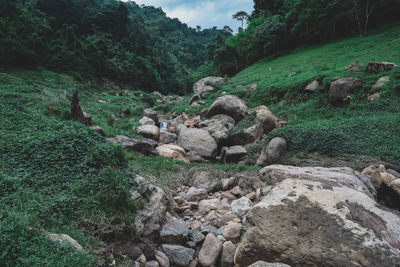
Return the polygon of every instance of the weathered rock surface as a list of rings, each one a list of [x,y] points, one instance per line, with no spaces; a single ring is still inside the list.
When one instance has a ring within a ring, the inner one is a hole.
[[[160,134],[160,130],[157,126],[151,125],[143,125],[139,127],[138,126],[137,132],[138,130],[138,134],[139,134],[146,138],[152,139],[158,141],[159,139]]]
[[[359,61],[355,61],[355,62],[349,65],[344,68],[345,71],[352,70],[360,70],[364,67],[363,66]]]
[[[246,86],[243,90],[243,92],[247,93],[252,92],[256,90],[257,90],[257,84],[250,84]]]
[[[168,145],[163,145],[156,147],[156,150],[160,157],[161,156],[167,158],[180,160],[185,162],[189,162],[189,161],[185,156],[185,150],[182,148],[178,146],[170,144],[166,144]]]
[[[175,142],[177,138],[177,135],[164,130],[160,130],[160,135],[159,142],[165,144],[170,144]]]
[[[214,90],[214,86],[224,82],[224,78],[220,77],[217,77],[211,76],[202,79],[195,83],[193,87],[193,90],[195,94],[199,94],[204,95],[202,94],[213,92]]]
[[[308,92],[315,92],[315,91],[319,86],[320,84],[318,80],[315,80],[309,84],[305,87],[305,91]]]
[[[236,249],[236,246],[230,241],[225,241],[223,245],[221,257],[221,267],[230,267],[234,266],[234,257]]]
[[[263,128],[263,133],[268,133],[274,129],[275,129],[278,119],[267,107],[262,105],[250,110],[249,113],[255,112],[256,114],[256,121],[260,123],[262,123],[261,124]]]
[[[375,189],[378,190],[381,186],[382,182],[382,178],[379,171],[378,167],[375,165],[371,165],[363,170],[362,173],[364,175],[370,178],[370,180]]]
[[[192,249],[184,247],[180,245],[163,244],[162,247],[165,253],[168,257],[170,261],[171,262],[179,266],[185,266],[189,264],[194,258],[195,251]]]
[[[213,192],[219,190],[221,187],[221,180],[216,177],[215,176],[215,175],[208,170],[203,168],[192,168],[190,172],[193,178],[191,182],[191,186],[192,186],[199,189],[206,189],[208,193],[209,192]]]
[[[154,120],[148,117],[145,116],[143,117],[139,120],[139,123],[142,125],[151,125],[155,126],[156,124]]]
[[[386,72],[398,67],[396,64],[388,62],[369,62],[366,67],[367,74],[368,73],[376,74],[379,73]]]
[[[223,161],[226,163],[236,163],[240,161],[243,157],[247,155],[247,153],[246,149],[242,146],[234,146],[226,149],[226,151],[224,154]]]
[[[235,124],[235,120],[229,116],[224,114],[220,114],[212,117],[211,118],[204,121],[199,124],[199,127],[202,128],[206,129],[215,140],[217,143],[221,143],[229,137],[229,132],[234,128]]]
[[[235,243],[239,242],[240,241],[241,233],[241,229],[242,225],[240,223],[230,222],[224,227],[223,234],[224,238]]]
[[[247,267],[290,267],[289,265],[281,263],[268,263],[263,261],[259,261]]]
[[[390,76],[384,76],[380,78],[379,78],[376,83],[371,87],[375,88],[379,88],[384,86],[384,85],[390,81]]]
[[[232,210],[236,215],[241,216],[245,215],[252,207],[253,203],[248,199],[246,197],[242,197],[242,198],[235,200],[231,203],[231,208]]]
[[[223,114],[227,115],[231,117],[237,122],[239,121],[246,116],[248,109],[248,108],[244,101],[238,97],[234,95],[224,95],[226,96],[219,97],[212,105],[209,109],[207,116],[209,118],[219,114]]]
[[[278,261],[293,266],[396,266],[400,261],[400,216],[389,210],[380,209],[370,192],[371,188],[367,186],[364,178],[349,168],[301,168],[275,165],[266,168],[260,172],[268,175],[271,181],[275,181],[275,186],[260,203],[256,204],[247,215],[247,227],[246,232],[236,252],[235,259],[237,266],[247,266],[259,260],[270,262]]]
[[[215,266],[222,248],[222,243],[214,234],[210,233],[206,236],[206,237],[205,241],[204,241],[199,253],[198,257],[199,261],[200,264],[205,267],[208,266]]]
[[[155,257],[158,262],[160,267],[170,267],[169,259],[167,255],[163,252],[158,250],[155,253]]]
[[[107,142],[108,141],[112,143],[121,145],[123,148],[129,151],[135,151],[147,156],[152,155],[158,155],[158,152],[154,149],[157,145],[157,141],[150,139],[135,139],[120,135],[118,135],[114,137],[107,138]]]
[[[143,112],[143,116],[146,117],[150,118],[154,121],[156,125],[159,123],[158,114],[154,110],[150,109],[145,109]]]
[[[362,80],[358,78],[350,77],[346,78],[340,78],[333,81],[332,82],[330,86],[330,96],[333,101],[341,101],[347,97],[350,94],[354,92],[359,88],[362,87]]]
[[[207,190],[203,189],[199,189],[192,187],[186,192],[185,196],[186,200],[190,202],[197,202],[207,198],[208,196]]]
[[[208,158],[215,157],[217,150],[217,144],[215,140],[211,136],[208,131],[203,129],[189,128],[184,127],[186,126],[180,125],[179,130],[177,144],[183,148],[187,151],[193,151],[197,152],[200,156]]]
[[[64,246],[72,247],[73,248],[80,251],[83,251],[83,247],[74,239],[69,236],[70,235],[62,234],[49,233],[45,232],[46,236],[52,241],[60,244]]]
[[[181,219],[174,218],[170,218],[163,226],[160,232],[160,237],[162,242],[170,244],[184,244],[188,239],[189,230],[187,225],[186,222]]]
[[[258,166],[265,166],[271,164],[277,163],[287,151],[287,143],[285,139],[278,137],[274,138],[273,138],[262,152],[256,164]]]

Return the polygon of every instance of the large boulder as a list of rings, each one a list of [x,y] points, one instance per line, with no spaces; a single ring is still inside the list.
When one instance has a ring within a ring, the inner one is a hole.
[[[259,106],[249,111],[250,113],[255,112],[256,114],[256,120],[262,124],[263,128],[263,132],[267,134],[268,133],[274,129],[275,129],[276,125],[278,122],[278,118],[265,106]]]
[[[145,109],[143,112],[143,116],[146,117],[150,118],[156,123],[154,124],[158,124],[159,122],[157,111],[156,113],[154,110],[150,109]]]
[[[382,182],[382,178],[380,174],[380,172],[377,166],[375,165],[370,165],[362,171],[362,174],[370,178],[370,180],[375,189],[378,190],[381,186]]]
[[[222,248],[222,242],[215,236],[211,233],[209,233],[206,237],[200,250],[198,257],[200,264],[205,267],[208,266],[215,266]]]
[[[139,123],[142,125],[151,125],[155,126],[156,124],[154,120],[148,117],[145,116],[143,117],[139,120]]]
[[[218,178],[216,173],[213,172],[213,171],[206,168],[199,168],[195,167],[190,170],[190,175],[192,178],[190,182],[190,185],[194,187],[200,189],[204,189],[208,191],[206,192],[214,192],[220,189],[222,185],[221,183],[221,179]]]
[[[226,151],[224,151],[223,160],[226,163],[236,163],[240,161],[243,157],[247,155],[247,153],[246,149],[242,146],[234,146],[232,147],[226,148]]]
[[[170,244],[184,244],[188,239],[189,230],[187,225],[186,222],[181,219],[179,219],[172,217],[173,218],[169,218],[167,222],[163,226],[160,233],[160,238],[162,242]]]
[[[229,134],[229,136],[225,143],[228,146],[242,145],[242,146],[250,144],[255,142],[261,139],[263,135],[264,130],[262,121],[258,120],[255,111],[254,113],[247,115],[243,120],[238,123],[235,127]]]
[[[157,126],[151,125],[143,125],[139,127],[138,128],[137,130],[138,134],[139,134],[146,138],[152,139],[158,141],[160,136],[160,130]]]
[[[276,137],[271,140],[268,144],[265,149],[263,149],[259,158],[257,161],[256,165],[259,166],[263,166],[276,163],[280,160],[287,150],[287,143],[285,139],[278,137]]]
[[[160,130],[160,135],[159,142],[165,144],[170,144],[175,142],[177,138],[177,135],[164,130]]]
[[[208,131],[203,129],[191,128],[187,128],[183,125],[181,125],[178,130],[178,135],[177,144],[183,148],[187,151],[195,151],[201,156],[206,158],[210,158],[215,157],[217,150],[217,144],[215,140],[211,136]]]
[[[398,67],[396,64],[388,62],[369,62],[366,67],[367,74],[368,73],[375,74],[389,71],[393,69]]]
[[[185,150],[182,148],[178,146],[170,144],[165,144],[167,145],[162,145],[157,147],[156,150],[159,156],[172,159],[180,160],[185,162],[189,162],[189,161],[185,156]]]
[[[214,91],[214,86],[224,82],[224,78],[220,77],[219,77],[209,76],[211,77],[207,77],[200,80],[194,84],[193,89],[194,93],[197,94],[203,95]]]
[[[180,245],[163,244],[162,246],[163,250],[168,257],[171,263],[172,263],[178,266],[185,266],[189,264],[194,258],[195,251],[192,249],[184,247]]]
[[[247,114],[248,108],[244,101],[238,97],[234,95],[226,95],[218,98],[217,99],[212,105],[209,109],[207,116],[209,118],[219,114],[223,114],[227,115],[231,117],[237,122],[244,118]]]
[[[252,201],[245,197],[242,197],[242,198],[232,201],[231,206],[232,211],[237,215],[239,216],[243,216],[244,215],[251,209],[253,205]]]
[[[108,138],[106,140],[111,143],[120,145],[125,149],[129,151],[134,151],[142,154],[147,156],[152,155],[158,155],[158,153],[155,148],[157,146],[157,142],[155,140],[149,139],[134,139],[126,136],[118,135],[117,136]]]
[[[198,126],[207,130],[217,143],[221,143],[229,137],[229,133],[235,126],[235,120],[229,116],[224,114],[221,114],[214,116],[200,123],[199,124]]]
[[[341,78],[333,80],[330,86],[330,96],[333,101],[338,102],[343,100],[350,94],[361,87],[363,83],[361,79],[352,77],[347,77],[349,78]]]
[[[262,173],[267,174],[271,181],[276,181],[275,186],[262,201],[255,205],[247,215],[247,227],[246,232],[236,252],[235,259],[237,266],[247,266],[259,260],[270,262],[280,262],[295,266],[396,266],[400,261],[400,215],[386,208],[380,208],[370,192],[369,181],[354,171],[348,168],[301,168],[275,165],[265,168]]]

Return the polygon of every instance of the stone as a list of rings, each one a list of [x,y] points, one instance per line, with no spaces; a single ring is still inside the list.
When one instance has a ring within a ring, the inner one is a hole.
[[[256,90],[257,90],[257,84],[250,84],[246,86],[243,90],[243,92],[247,93],[252,92]]]
[[[397,179],[393,181],[389,184],[389,188],[394,191],[397,195],[399,198],[400,196],[400,179]]]
[[[205,236],[199,231],[201,230],[196,229],[192,229],[194,230],[191,230],[190,234],[192,241],[196,244],[200,243],[201,242],[205,239]]]
[[[215,140],[211,136],[208,131],[204,130],[205,129],[187,128],[183,125],[178,128],[178,135],[177,144],[183,148],[187,151],[193,151],[197,152],[201,156],[207,158],[211,158],[216,156],[217,150],[217,144]]]
[[[370,189],[363,178],[350,168],[302,168],[276,165],[267,168],[276,170],[268,173],[271,181],[279,181],[264,199],[253,207],[247,215],[247,224],[246,231],[235,254],[235,262],[238,267],[247,266],[259,260],[270,262],[284,262],[293,266],[394,266],[400,262],[400,216],[394,212],[377,204],[374,198],[370,196]]]
[[[57,234],[53,233],[45,232],[45,235],[52,241],[61,244],[61,245],[73,248],[79,251],[83,251],[83,247],[74,239],[69,236],[70,235],[62,234]]]
[[[267,134],[268,133],[275,129],[278,122],[278,118],[265,106],[262,105],[250,110],[249,113],[255,112],[256,114],[256,122],[261,123],[263,129],[263,133]]]
[[[167,131],[163,130],[160,130],[160,135],[159,142],[165,144],[170,144],[175,142],[177,138],[177,135],[175,133],[171,133]]]
[[[159,263],[156,261],[150,261],[146,263],[147,267],[160,267]]]
[[[217,210],[219,206],[220,202],[220,200],[216,198],[212,199],[208,199],[202,200],[199,202],[199,212],[204,215],[208,213],[212,210]]]
[[[242,146],[232,146],[234,147],[230,147],[226,150],[223,161],[226,163],[236,163],[240,161],[243,157],[247,155],[247,153],[246,149]]]
[[[179,205],[185,204],[184,203],[185,201],[183,197],[181,196],[176,196],[172,198],[174,199],[174,201]]]
[[[125,149],[129,151],[135,151],[142,154],[147,156],[154,155],[158,155],[157,151],[155,149],[156,145],[157,147],[157,142],[151,139],[135,139],[120,135],[116,135],[118,136],[107,138],[106,140],[114,144],[120,145]]]
[[[257,161],[256,165],[259,166],[263,166],[276,163],[280,160],[287,150],[287,143],[285,139],[278,137],[274,137],[268,144],[265,149],[263,149],[261,154]]]
[[[231,188],[236,182],[236,178],[234,177],[230,177],[232,178],[226,178],[221,180],[222,188],[223,190],[227,190]]]
[[[198,127],[206,129],[218,144],[224,141],[229,137],[229,133],[235,126],[235,120],[229,116],[224,114],[218,114],[200,123],[199,123]]]
[[[150,118],[154,121],[156,125],[158,125],[159,121],[157,112],[153,111],[155,110],[149,109],[145,109],[143,112],[143,116],[146,117]]]
[[[160,130],[157,126],[149,125],[143,125],[139,127],[138,128],[137,130],[138,134],[139,134],[146,138],[152,139],[158,141],[159,139],[160,134]]]
[[[367,73],[376,74],[389,71],[393,69],[398,67],[396,64],[388,62],[369,62],[366,67],[366,69]]]
[[[194,258],[195,252],[193,249],[187,248],[180,245],[163,244],[162,247],[163,250],[168,257],[171,263],[175,264],[179,266],[185,266],[189,264]]]
[[[105,133],[103,128],[97,125],[93,125],[89,127],[89,128],[103,136],[105,136]]]
[[[227,146],[238,146],[236,145],[244,146],[255,142],[261,139],[263,135],[263,125],[252,113],[245,118],[243,119],[248,121],[247,123],[243,125],[244,127],[243,128],[239,126],[239,127],[232,130],[229,137],[225,142]]]
[[[160,267],[170,267],[169,259],[167,255],[163,252],[159,250],[157,250],[155,254],[156,259],[158,262]]]
[[[396,180],[396,177],[387,172],[385,167],[384,165],[380,165],[378,168],[379,171],[382,179],[382,182],[388,186],[389,186],[392,181]]]
[[[241,190],[240,186],[237,186],[235,187],[230,191],[233,195],[238,196],[240,196],[242,193],[242,188]]]
[[[200,163],[204,163],[206,162],[204,158],[199,155],[196,151],[190,151],[186,153],[186,158],[191,162]]]
[[[189,161],[185,156],[185,150],[179,146],[174,145],[170,144],[165,144],[167,145],[163,145],[156,147],[156,150],[159,156],[167,158],[180,160],[185,162],[189,162]]]
[[[387,169],[387,172],[392,175],[398,179],[400,179],[400,173],[392,169]]]
[[[343,69],[346,71],[351,70],[359,70],[363,69],[363,65],[360,62],[356,61]]]
[[[171,218],[163,226],[160,233],[160,238],[162,242],[170,244],[183,244],[187,241],[189,232],[186,222],[181,219],[173,218]]]
[[[382,87],[387,83],[390,81],[390,76],[384,76],[380,78],[379,78],[376,83],[371,87],[373,88],[378,88]]]
[[[200,93],[196,93],[198,94],[195,94],[191,97],[189,101],[189,105],[193,106],[196,102],[197,104],[197,101],[201,99],[201,97]]]
[[[381,187],[382,182],[382,178],[380,174],[380,172],[377,166],[373,165],[368,166],[370,167],[365,168],[362,172],[362,174],[368,176],[374,188],[377,190]]]
[[[368,99],[368,102],[370,102],[378,100],[380,97],[380,93],[378,92],[376,93],[375,93],[371,95],[369,95],[367,99]]]
[[[192,187],[186,192],[185,196],[186,200],[192,202],[197,202],[207,198],[208,196],[208,194],[206,190],[204,189],[199,189]]]
[[[316,90],[319,86],[320,84],[318,80],[314,80],[314,81],[307,85],[305,89],[306,92],[311,92],[311,93],[316,91]]]
[[[200,122],[201,122],[201,117],[199,116],[194,116],[196,117],[186,119],[184,123],[185,126],[189,128],[193,128],[194,127]]]
[[[155,126],[156,124],[154,120],[148,117],[145,116],[143,117],[139,120],[139,123],[142,125],[150,125]]]
[[[256,193],[254,192],[250,192],[249,194],[245,195],[245,197],[253,201],[256,197]]]
[[[236,215],[241,216],[245,215],[252,207],[253,203],[248,199],[244,197],[241,198],[236,200],[234,200],[231,204],[231,208],[232,210]]]
[[[213,103],[209,109],[207,116],[209,118],[219,114],[223,114],[227,115],[231,117],[237,122],[244,118],[247,114],[248,108],[244,101],[238,97],[234,95],[225,95],[220,97]]]
[[[281,263],[269,263],[262,261],[257,261],[257,262],[247,267],[290,267],[289,265]]]
[[[203,234],[206,234],[211,233],[215,235],[215,236],[219,234],[218,231],[219,230],[215,227],[211,225],[207,225],[202,227],[201,226],[201,230]]]
[[[230,212],[229,212],[225,214],[221,217],[221,221],[224,223],[228,223],[234,220],[234,219],[238,219],[236,215],[234,213]]]
[[[90,126],[91,124],[91,117],[89,116],[82,110],[78,96],[78,92],[76,90],[73,94],[72,100],[71,103],[71,116],[72,120],[76,121],[85,125]]]
[[[146,259],[145,255],[141,255],[136,261],[135,263],[135,267],[137,266],[138,267],[147,267]]]
[[[240,223],[230,222],[224,227],[223,231],[223,235],[226,239],[235,243],[239,242],[240,240],[241,234],[241,230],[242,226]]]
[[[221,195],[221,197],[226,198],[229,200],[235,200],[237,199],[235,195],[234,195],[230,192],[222,192]]]
[[[230,267],[235,266],[234,263],[234,257],[236,249],[236,247],[231,241],[227,241],[223,243],[223,245],[221,257],[221,267]]]
[[[195,83],[193,87],[193,90],[195,94],[199,94],[203,95],[214,91],[214,86],[215,86],[224,82],[225,81],[224,78],[220,77],[217,77],[211,76],[202,79]]]
[[[358,89],[362,87],[363,83],[361,79],[352,77],[347,77],[349,78],[342,78],[336,79],[331,82],[330,89],[329,94],[330,92],[330,97],[334,102],[338,102],[342,101],[350,94],[354,92]]]
[[[220,189],[221,187],[221,180],[217,178],[215,174],[211,173],[209,169],[201,168],[197,168],[195,167],[190,170],[190,172],[193,178],[191,185],[192,186],[199,189],[206,189],[208,193],[213,192],[214,192]]]
[[[215,266],[222,248],[222,243],[214,234],[210,233],[206,235],[206,237],[200,250],[198,255],[198,259],[200,264],[205,267],[210,266]]]

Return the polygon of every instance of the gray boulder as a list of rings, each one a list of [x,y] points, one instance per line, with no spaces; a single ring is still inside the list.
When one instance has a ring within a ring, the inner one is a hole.
[[[242,197],[242,198],[235,200],[231,203],[231,208],[234,213],[238,216],[242,216],[244,215],[252,208],[253,204],[250,200],[245,197]]]
[[[220,114],[212,117],[211,118],[199,123],[198,127],[206,129],[207,130],[217,143],[221,143],[229,137],[229,133],[235,126],[235,120],[229,116],[224,114]]]
[[[106,140],[114,144],[120,145],[125,149],[129,151],[135,151],[142,154],[147,156],[154,155],[158,155],[158,154],[155,148],[157,146],[157,142],[155,140],[149,139],[135,139],[120,135],[116,135],[118,136],[107,138]]]
[[[194,258],[195,251],[192,249],[184,247],[180,245],[163,244],[162,246],[163,250],[168,257],[171,263],[175,264],[179,266],[185,266],[189,264]]]
[[[138,128],[137,130],[138,134],[139,134],[146,138],[152,139],[158,141],[160,136],[160,130],[157,126],[151,125],[143,125],[139,127]]]
[[[89,129],[91,129],[96,132],[103,136],[105,136],[105,134],[104,129],[97,125],[93,125],[89,127],[91,128]]]
[[[217,144],[215,140],[211,136],[208,131],[203,129],[191,128],[187,128],[183,125],[179,125],[178,134],[177,144],[181,147],[185,149],[185,151],[193,151],[197,152],[201,156],[207,158],[211,158],[215,156],[217,151]]]
[[[390,81],[390,76],[384,76],[380,78],[379,78],[376,83],[371,87],[373,88],[378,88],[382,87]]]
[[[367,73],[376,74],[389,71],[393,69],[398,67],[396,64],[388,62],[369,62],[366,67],[366,69]]]
[[[257,90],[257,84],[250,84],[246,86],[243,90],[243,92],[247,93],[252,92],[256,90]]]
[[[206,236],[206,237],[205,241],[204,241],[199,253],[198,257],[199,261],[200,264],[205,267],[208,266],[215,266],[222,248],[222,243],[214,234],[210,233]]]
[[[164,224],[160,232],[160,237],[162,242],[172,244],[184,244],[188,239],[189,230],[187,225],[186,222],[181,219],[178,219],[173,217],[168,220],[166,224]]]
[[[226,96],[219,97],[212,105],[209,109],[207,116],[209,118],[219,114],[223,114],[227,115],[231,117],[237,122],[239,121],[246,116],[248,109],[248,108],[244,101],[238,97],[234,95],[224,95]]]
[[[226,150],[223,157],[223,161],[226,163],[236,163],[240,161],[243,157],[247,155],[247,153],[246,149],[242,146],[234,146],[226,149]]]
[[[370,178],[370,180],[375,189],[377,190],[381,187],[382,183],[382,178],[380,174],[380,172],[377,166],[375,165],[370,165],[369,167],[365,168],[362,172],[362,174]]]
[[[256,114],[256,121],[260,123],[261,123],[263,129],[263,133],[268,133],[277,127],[276,126],[278,119],[267,107],[262,105],[250,110],[249,112],[251,113],[255,112]]]
[[[355,61],[355,62],[349,65],[344,68],[345,71],[352,70],[360,70],[364,67],[363,66],[359,61]]]
[[[256,164],[258,166],[263,166],[276,163],[280,160],[287,150],[287,143],[285,139],[278,137],[274,138],[273,138],[262,152]]]
[[[142,125],[151,125],[155,126],[156,124],[154,120],[148,117],[145,116],[143,117],[139,120],[139,123]]]
[[[199,94],[201,95],[215,91],[214,90],[214,86],[215,86],[224,82],[224,78],[220,77],[217,77],[211,76],[202,79],[195,83],[193,87],[193,90],[195,94]]]
[[[221,267],[230,267],[234,266],[234,257],[236,249],[236,246],[230,241],[225,241],[223,245],[221,257]]]
[[[361,87],[363,83],[361,79],[352,77],[347,77],[349,78],[340,78],[333,81],[332,82],[330,86],[330,96],[332,100],[336,102],[341,101],[343,101],[347,96],[355,91]]]
[[[157,112],[153,111],[155,110],[149,109],[145,109],[143,112],[143,116],[150,118],[157,124],[159,123],[159,121],[158,117]]]
[[[160,130],[160,133],[159,142],[165,144],[170,144],[175,142],[177,138],[177,135],[164,130]]]

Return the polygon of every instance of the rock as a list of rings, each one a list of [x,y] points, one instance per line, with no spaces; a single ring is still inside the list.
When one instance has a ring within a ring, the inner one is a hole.
[[[145,116],[143,117],[139,120],[139,123],[142,125],[150,125],[155,126],[156,124],[154,120],[148,117]]]
[[[382,178],[379,171],[378,167],[374,165],[370,165],[369,167],[365,168],[362,172],[362,174],[368,176],[374,188],[377,190],[381,187],[382,182]]]
[[[242,190],[241,190],[240,186],[235,186],[237,187],[234,187],[231,191],[232,194],[236,196],[240,196],[242,194]]]
[[[380,78],[379,78],[376,83],[371,87],[373,88],[378,88],[382,87],[387,83],[390,81],[390,76],[384,76]]]
[[[308,92],[315,92],[315,91],[319,86],[320,84],[318,80],[314,80],[314,81],[306,86],[305,91]]]
[[[368,73],[375,74],[389,71],[393,69],[398,67],[396,64],[388,62],[369,62],[366,67],[367,74]]]
[[[160,130],[160,135],[159,142],[165,144],[170,144],[175,142],[177,138],[177,135],[164,130]]]
[[[136,261],[135,263],[135,267],[147,267],[146,259],[145,255],[141,255]]]
[[[211,233],[215,235],[215,236],[219,234],[218,232],[219,232],[217,228],[211,225],[208,225],[201,227],[202,233],[205,234]]]
[[[253,201],[256,197],[256,193],[255,192],[251,192],[246,195],[244,196],[247,198]]]
[[[169,259],[167,255],[164,252],[157,250],[155,254],[156,259],[158,262],[160,267],[170,267]]]
[[[191,236],[192,241],[196,244],[197,244],[201,242],[205,239],[205,236],[197,229],[193,229],[195,230],[192,230],[190,234]]]
[[[190,202],[197,202],[207,198],[208,196],[208,194],[206,190],[204,189],[197,189],[193,187],[192,187],[186,192],[185,196],[186,200]]]
[[[197,101],[201,99],[201,97],[200,93],[196,93],[198,94],[195,94],[191,97],[189,101],[189,105],[193,106]]]
[[[189,162],[189,161],[185,156],[185,150],[179,146],[174,145],[170,144],[166,144],[168,145],[163,145],[156,147],[156,150],[159,155],[166,158],[175,159],[180,160],[185,162]]]
[[[203,95],[214,91],[214,86],[215,86],[224,82],[224,78],[220,77],[216,77],[210,76],[211,77],[207,77],[200,80],[194,84],[193,89],[194,93]]]
[[[79,122],[88,126],[92,125],[91,124],[91,117],[89,116],[84,112],[82,110],[79,100],[77,91],[75,91],[72,98],[71,105],[71,116],[72,120]]]
[[[397,179],[393,181],[389,184],[389,188],[394,191],[397,195],[399,198],[400,196],[400,179]],[[399,207],[400,205],[400,204],[398,205]]]
[[[235,200],[237,199],[236,196],[229,192],[222,192],[221,195],[221,197],[226,198],[229,200]]]
[[[356,61],[343,69],[346,71],[351,70],[360,70],[364,67],[363,66],[360,62]]]
[[[400,173],[399,173],[396,171],[392,169],[387,169],[387,172],[392,175],[398,179],[400,179]]]
[[[137,128],[139,129],[137,130],[138,134],[139,134],[146,138],[152,139],[158,141],[159,139],[160,134],[160,130],[157,126],[149,125],[143,125]]]
[[[201,122],[201,117],[199,116],[194,116],[196,117],[186,119],[184,123],[185,126],[189,128],[193,128],[194,127],[200,122]]]
[[[263,261],[259,261],[247,267],[290,267],[289,265],[281,263],[268,263]]]
[[[241,229],[242,225],[240,223],[230,222],[224,227],[223,234],[223,236],[228,240],[233,242],[236,243],[240,241],[241,233]]]
[[[202,200],[199,202],[199,212],[204,215],[208,213],[212,210],[217,210],[220,204],[220,200],[216,198],[212,199],[208,199]]]
[[[193,151],[190,151],[186,153],[186,157],[190,162],[201,163],[205,163],[205,162],[204,158],[200,156],[197,152]]]
[[[206,236],[206,237],[205,241],[204,241],[199,253],[198,258],[200,264],[205,267],[210,266],[215,266],[222,248],[222,243],[214,234],[210,233]]]
[[[215,157],[217,150],[217,144],[215,140],[211,136],[208,131],[201,129],[191,128],[187,128],[183,125],[179,127],[179,131],[178,135],[177,144],[183,148],[187,151],[193,151],[197,152],[201,156],[207,158]]]
[[[262,152],[256,164],[258,166],[263,166],[276,163],[280,160],[287,150],[287,143],[285,139],[278,137],[271,139],[266,148],[262,150]]]
[[[221,143],[229,137],[229,132],[235,127],[235,123],[234,119],[227,115],[223,114],[219,114],[212,117],[200,123],[199,122],[199,127],[204,129],[207,130],[217,143]]]
[[[219,114],[224,114],[230,116],[237,122],[239,121],[246,116],[248,109],[248,108],[244,101],[238,97],[234,95],[226,95],[218,98],[217,99],[212,105],[209,109],[207,116],[209,118]]]
[[[243,90],[243,92],[247,93],[252,92],[256,90],[257,90],[257,84],[250,84],[246,86]]]
[[[103,136],[105,136],[105,132],[104,132],[103,128],[99,127],[101,126],[96,125],[92,125],[91,127],[90,125],[90,129],[91,129],[96,132]]]
[[[278,123],[278,118],[265,106],[259,106],[249,111],[250,113],[255,112],[256,114],[256,121],[260,123],[263,127],[263,133],[268,133],[274,129],[276,128],[276,124]]]
[[[151,261],[146,263],[147,267],[159,267],[160,266],[158,262],[156,261]]]
[[[253,114],[250,114],[231,131],[229,137],[225,142],[227,146],[232,146],[239,145],[244,146],[256,142],[254,141],[260,140],[263,134],[263,124],[259,121],[257,119]],[[245,121],[245,123],[241,123]]]
[[[165,217],[166,211],[166,205],[168,201],[167,197],[162,189],[151,184],[147,180],[140,176],[137,176],[135,180],[138,185],[139,191],[142,192],[142,196],[147,200],[147,203],[143,209],[137,211],[134,222],[136,234],[147,236],[151,235],[160,231],[161,227],[161,223]]]
[[[114,144],[118,144],[122,146],[125,149],[129,151],[135,151],[147,156],[152,155],[158,155],[158,153],[155,149],[156,145],[157,147],[157,142],[151,139],[135,139],[120,135],[116,135],[118,136],[107,138],[106,140]]]
[[[330,86],[330,96],[333,101],[338,102],[343,100],[350,94],[354,92],[361,87],[363,83],[361,79],[352,77],[347,77],[349,78],[340,78],[332,81],[331,85]]]
[[[396,177],[387,172],[385,167],[383,166],[385,165],[380,165],[379,168],[378,167],[383,183],[386,184],[389,188],[390,183],[397,179],[396,178]]]
[[[128,256],[131,260],[136,261],[143,253],[143,252],[137,244],[131,241],[127,241],[120,246],[120,250],[123,255]]]
[[[221,221],[224,223],[228,223],[235,220],[235,219],[239,219],[238,218],[234,213],[230,212],[229,212],[225,214],[221,217]]]
[[[221,180],[222,188],[223,190],[227,190],[229,189],[237,182],[235,177],[229,177],[231,178],[226,178]]]
[[[180,245],[177,245],[163,244],[162,247],[165,253],[168,257],[171,262],[179,266],[185,266],[189,264],[194,258],[195,251],[192,249],[184,247]]]
[[[232,146],[234,147],[230,147],[227,149],[225,154],[223,160],[225,163],[236,163],[240,161],[243,157],[247,155],[247,153],[246,149],[242,146]]]
[[[368,102],[370,102],[378,100],[380,97],[380,93],[378,92],[376,93],[375,93],[369,96],[368,96],[367,100],[368,98]]]
[[[145,109],[143,112],[143,116],[146,117],[150,118],[154,121],[156,125],[158,125],[159,121],[157,112],[153,111],[155,110],[149,109]]]
[[[252,207],[253,203],[248,199],[244,197],[241,198],[236,200],[234,200],[231,204],[231,208],[232,210],[236,215],[241,216],[245,215]]]
[[[235,254],[235,263],[240,267],[249,265],[259,260],[270,262],[276,261],[284,262],[293,266],[394,266],[400,262],[400,216],[387,209],[380,209],[375,200],[364,192],[369,192],[369,188],[356,176],[354,171],[348,168],[299,168],[288,166],[270,166],[276,171],[269,173],[271,180],[280,181],[261,202],[254,206],[247,216],[247,223],[246,232]]]
[[[234,255],[236,250],[236,246],[230,241],[227,241],[223,243],[223,245],[221,257],[221,267],[230,267],[234,266]]]
[[[207,169],[193,167],[190,171],[192,178],[193,176],[193,181],[191,182],[191,186],[192,186],[199,189],[206,189],[208,193],[213,192],[214,192],[220,189],[221,187],[221,180],[213,173],[212,173]]]
[[[189,232],[186,222],[181,219],[173,218],[172,218],[168,220],[166,224],[164,224],[160,233],[160,237],[161,241],[162,242],[170,244],[183,244],[187,241]]]
[[[83,251],[83,247],[74,239],[69,236],[70,235],[62,234],[57,234],[53,233],[45,232],[45,235],[52,241],[61,244],[61,245],[73,248],[79,251]]]

